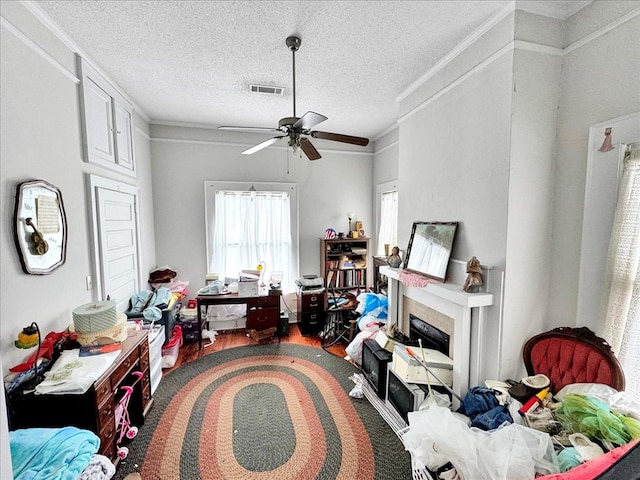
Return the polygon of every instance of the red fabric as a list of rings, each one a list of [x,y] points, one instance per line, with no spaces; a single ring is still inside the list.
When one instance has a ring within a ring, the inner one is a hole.
[[[54,350],[54,346],[59,339],[63,338],[69,338],[73,340],[77,339],[77,333],[59,332],[50,332],[41,343],[39,353],[39,357],[42,358],[51,359]],[[37,350],[23,363],[15,366],[9,369],[13,373],[23,372],[28,370],[34,366],[38,352]]]
[[[601,474],[628,452],[639,440],[635,440],[626,445],[621,446],[580,465],[571,469],[565,473],[552,474],[540,477],[536,480],[593,480],[597,475]]]
[[[573,383],[600,383],[609,385],[613,383],[614,375],[609,364],[601,353],[586,345],[568,339],[550,338],[538,342],[531,351],[531,358],[535,372],[543,373],[549,377],[551,384],[551,391],[555,393],[566,385]]]

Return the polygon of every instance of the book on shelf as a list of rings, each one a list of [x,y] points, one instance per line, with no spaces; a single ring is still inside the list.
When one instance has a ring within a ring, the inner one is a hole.
[[[333,270],[329,270],[327,274],[327,287],[330,287],[335,286],[335,271]]]

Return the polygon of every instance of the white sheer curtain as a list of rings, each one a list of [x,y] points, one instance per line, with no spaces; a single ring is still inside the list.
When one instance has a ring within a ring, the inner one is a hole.
[[[216,191],[215,196],[215,219],[213,229],[213,252],[209,271],[218,272],[225,277],[237,278],[241,269],[255,269],[260,262],[265,262],[264,279],[267,283],[273,270],[283,272],[282,288],[286,291],[293,291],[293,285],[291,259],[292,244],[290,218],[290,198],[288,192],[250,191]]]
[[[377,255],[381,255],[385,254],[384,249],[384,244],[389,244],[391,248],[397,244],[397,227],[398,193],[396,190],[382,193],[381,198],[380,213],[381,211],[380,228],[378,235],[377,248]]]
[[[626,390],[640,398],[640,230],[640,145],[637,144],[625,154],[622,178],[620,184],[613,229],[609,248],[606,277],[604,311],[606,322],[603,335],[611,345],[623,367],[626,378]]]

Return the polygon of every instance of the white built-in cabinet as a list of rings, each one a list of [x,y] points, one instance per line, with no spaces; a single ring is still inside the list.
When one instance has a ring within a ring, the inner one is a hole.
[[[135,164],[133,156],[133,107],[107,80],[84,59],[79,59],[82,80],[81,87],[82,91],[83,115],[85,150],[85,160],[89,163],[96,164],[128,175],[135,176]]]

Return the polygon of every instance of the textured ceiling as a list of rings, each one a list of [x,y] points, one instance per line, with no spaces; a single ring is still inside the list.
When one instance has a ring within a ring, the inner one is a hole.
[[[173,122],[217,126],[224,125],[276,127],[279,119],[293,114],[291,53],[284,43],[287,36],[301,36],[302,44],[296,56],[296,112],[298,116],[311,109],[330,118],[322,124],[322,130],[374,138],[392,125],[397,117],[396,98],[458,44],[509,3],[504,1],[183,1],[66,1],[49,0],[35,2],[68,36],[74,43],[126,92],[153,122]],[[249,93],[250,83],[285,87],[284,96],[270,96]],[[545,5],[568,15],[587,2],[545,1]]]

